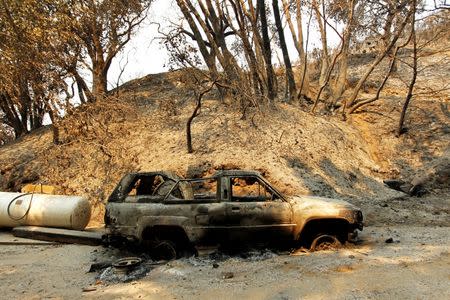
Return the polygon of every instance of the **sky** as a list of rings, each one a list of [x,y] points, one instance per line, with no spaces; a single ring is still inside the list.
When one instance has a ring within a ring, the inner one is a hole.
[[[142,77],[148,74],[154,74],[170,70],[167,66],[168,58],[165,47],[160,44],[158,29],[158,25],[155,23],[161,24],[162,31],[172,22],[178,22],[179,10],[174,0],[156,0],[151,6],[148,19],[140,26],[135,35],[113,62],[108,75],[109,88],[113,88],[117,86],[118,78],[122,68],[126,66],[120,77],[119,85],[133,79]],[[316,31],[313,23],[312,27],[308,51],[316,47],[320,47],[320,37],[317,29]],[[298,56],[294,47],[289,31],[286,29],[285,34],[291,56],[291,60],[295,60]],[[332,29],[328,27],[328,38],[331,47],[339,43],[339,39]],[[429,8],[434,5],[434,0],[425,0]],[[304,37],[306,40],[306,28],[304,28]],[[275,57],[274,61],[278,63],[278,58]],[[280,53],[276,53],[277,56],[281,57]]]

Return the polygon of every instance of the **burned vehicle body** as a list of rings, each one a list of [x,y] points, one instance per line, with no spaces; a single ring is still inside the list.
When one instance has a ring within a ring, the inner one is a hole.
[[[362,230],[362,213],[358,208],[344,201],[310,196],[285,197],[273,187],[257,172],[238,170],[219,171],[213,177],[198,179],[182,179],[172,174],[160,172],[129,174],[123,178],[110,197],[106,208],[105,223],[112,236],[118,236],[142,243],[150,242],[149,245],[155,245],[162,241],[169,241],[173,247],[178,249],[191,245],[225,244],[229,243],[240,244],[272,242],[297,242],[308,247],[320,236],[331,236],[344,243],[357,229]]]

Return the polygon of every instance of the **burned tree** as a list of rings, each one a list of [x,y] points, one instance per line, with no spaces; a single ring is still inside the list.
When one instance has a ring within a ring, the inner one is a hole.
[[[9,133],[13,131],[16,138],[42,126],[44,121],[45,113],[52,113],[59,99],[59,94],[64,91],[70,97],[67,85],[64,81],[64,74],[55,65],[56,61],[52,53],[51,43],[52,39],[51,31],[55,25],[52,17],[54,13],[48,3],[39,1],[22,2],[4,0],[0,1],[0,118],[2,131]]]
[[[288,85],[289,97],[290,101],[291,100],[295,99],[296,95],[296,85],[292,68],[291,62],[288,51],[285,38],[284,33],[283,25],[281,20],[280,13],[277,0],[273,0],[272,5],[274,13],[276,27],[280,42],[280,47],[283,54],[283,58],[285,66]]]
[[[66,43],[62,47],[63,51],[62,55],[65,68],[74,78],[79,90],[80,98],[91,102],[106,95],[108,91],[108,74],[112,61],[131,39],[133,34],[137,28],[147,16],[148,9],[153,0],[111,1],[77,0],[79,1],[60,2],[58,8],[59,12],[58,16],[59,27],[55,33],[61,42]],[[81,73],[86,67],[92,75],[92,88],[90,89]]]
[[[367,79],[374,70],[386,56],[392,53],[398,40],[402,35],[406,26],[410,21],[411,17],[414,18],[415,12],[415,4],[412,5],[410,9],[406,9],[407,0],[402,3],[397,3],[394,10],[390,5],[386,5],[385,11],[387,11],[386,23],[382,25],[384,32],[382,39],[385,44],[384,50],[380,51],[374,60],[365,71],[364,75],[360,78],[344,108],[349,108],[353,112],[356,99],[361,88]],[[397,18],[399,23],[397,27],[393,29],[393,20]],[[394,64],[389,70],[388,74],[391,72],[395,65],[395,60],[392,60]],[[402,13],[406,10],[406,16],[401,20]]]
[[[417,50],[417,42],[416,31],[415,26],[416,26],[415,22],[416,18],[415,16],[416,10],[416,0],[413,0],[411,28],[411,37],[413,45],[413,56],[412,75],[411,80],[408,86],[408,90],[405,101],[402,108],[400,116],[399,123],[397,131],[397,136],[400,136],[404,131],[404,122],[406,113],[410,102],[413,96],[413,92],[414,88],[417,78],[417,65],[418,61]]]
[[[204,95],[211,91],[214,86],[216,83],[216,81],[214,81],[206,88],[201,91],[195,95],[196,99],[196,105],[193,111],[186,124],[186,135],[187,149],[188,153],[193,153],[192,140],[191,129],[191,125],[195,117],[199,115],[202,103],[202,99]]]
[[[276,80],[272,65],[271,56],[272,56],[271,49],[270,41],[268,31],[268,25],[266,12],[265,1],[263,0],[257,0],[257,12],[260,19],[261,32],[262,36],[262,49],[265,62],[267,80],[268,92],[268,96],[269,100],[274,100],[276,94]]]

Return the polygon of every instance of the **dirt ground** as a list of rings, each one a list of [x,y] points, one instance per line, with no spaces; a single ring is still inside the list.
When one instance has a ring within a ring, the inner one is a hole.
[[[98,273],[87,273],[92,263],[128,255],[109,248],[77,245],[0,245],[0,286],[3,299],[153,299],[354,299],[450,299],[450,227],[428,226],[418,227],[410,226],[365,227],[360,245],[350,245],[336,251],[331,250],[312,253],[277,254],[267,251],[244,258],[240,256],[212,258],[208,256],[187,258],[162,264],[151,269],[144,278],[126,283],[109,283],[97,280]],[[10,233],[1,232],[0,241],[11,238]],[[387,238],[392,238],[394,243],[386,243]]]

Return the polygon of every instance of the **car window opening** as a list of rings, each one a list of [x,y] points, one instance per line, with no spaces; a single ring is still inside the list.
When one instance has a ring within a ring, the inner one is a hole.
[[[256,177],[235,177],[231,178],[231,201],[240,202],[260,202],[276,200],[278,199],[278,196],[271,191],[267,189],[265,184]]]
[[[213,178],[209,178],[207,179],[185,180],[180,180],[171,192],[167,200],[201,200],[216,201],[217,197],[217,179]],[[179,191],[181,191],[181,195],[180,195]]]

